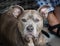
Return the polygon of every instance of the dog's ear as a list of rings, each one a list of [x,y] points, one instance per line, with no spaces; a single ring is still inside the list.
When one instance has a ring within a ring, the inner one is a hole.
[[[48,14],[49,10],[48,12],[48,8],[50,8],[50,6],[46,5],[43,6],[38,8],[38,11],[42,17],[47,18]]]
[[[24,10],[21,6],[17,5],[13,5],[15,6],[11,6],[8,11],[8,13],[12,15],[17,18],[24,12]]]

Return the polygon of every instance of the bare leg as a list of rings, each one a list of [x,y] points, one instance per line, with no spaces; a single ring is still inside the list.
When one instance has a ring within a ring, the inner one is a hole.
[[[57,24],[60,24],[58,19],[57,18],[53,13],[54,12],[50,12],[47,19],[48,19],[48,24],[49,22],[50,27],[48,28],[52,29],[50,28],[51,26],[53,29],[49,31],[51,31],[55,32],[56,35],[57,33],[58,28],[59,30],[60,25]],[[54,26],[57,28],[54,28],[53,27]],[[59,26],[56,26],[57,25]]]

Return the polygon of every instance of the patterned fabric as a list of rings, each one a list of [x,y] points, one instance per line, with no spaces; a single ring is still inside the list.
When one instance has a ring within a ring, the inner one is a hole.
[[[60,5],[60,0],[36,0],[38,5],[42,7],[44,5],[49,5],[50,7],[49,9],[48,7],[48,12],[50,12],[54,10],[54,6],[58,5],[59,3]]]
[[[45,5],[49,5],[54,7],[55,6],[59,4],[60,4],[60,0],[36,0],[38,5],[40,6]]]

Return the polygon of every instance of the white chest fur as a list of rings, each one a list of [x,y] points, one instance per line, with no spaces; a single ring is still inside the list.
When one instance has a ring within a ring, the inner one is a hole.
[[[34,44],[32,38],[29,38],[30,42],[29,41],[28,46],[34,46]]]

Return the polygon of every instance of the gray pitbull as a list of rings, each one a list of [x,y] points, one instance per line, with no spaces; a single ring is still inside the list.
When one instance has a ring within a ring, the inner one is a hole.
[[[0,32],[1,36],[5,36],[7,40],[11,43],[13,44],[10,46],[36,46],[45,45],[46,44],[46,40],[44,36],[41,31],[42,31],[43,27],[43,18],[41,14],[40,15],[41,10],[40,12],[41,9],[40,8],[37,10],[24,10],[21,6],[17,5],[13,5],[15,6],[12,6],[7,10],[5,12],[1,17],[1,19],[0,17],[1,28]]]

